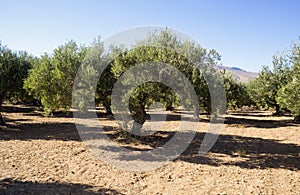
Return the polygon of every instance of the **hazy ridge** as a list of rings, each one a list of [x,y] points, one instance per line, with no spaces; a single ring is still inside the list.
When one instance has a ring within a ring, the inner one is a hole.
[[[245,83],[246,83],[253,79],[257,78],[259,73],[255,72],[250,72],[237,67],[218,66],[216,67],[220,70],[224,70],[228,73],[231,73],[235,79],[236,78],[239,81]]]

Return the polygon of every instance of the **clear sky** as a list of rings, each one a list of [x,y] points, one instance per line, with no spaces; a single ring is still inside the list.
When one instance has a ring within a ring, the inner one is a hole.
[[[125,29],[146,25],[155,25],[171,27],[188,34],[204,47],[210,49],[215,49],[221,54],[223,66],[235,66],[250,71],[259,71],[263,65],[272,66],[272,55],[289,47],[292,41],[296,41],[300,35],[300,1],[284,0],[280,1],[272,0],[229,0],[185,1],[167,0],[108,0],[104,1],[96,0],[59,0],[36,1],[28,0],[24,1],[6,0],[0,0],[0,39],[3,44],[14,50],[25,50],[35,55],[39,55],[45,52],[50,52],[59,45],[73,39],[82,44],[89,44],[99,35],[104,39],[115,33]]]

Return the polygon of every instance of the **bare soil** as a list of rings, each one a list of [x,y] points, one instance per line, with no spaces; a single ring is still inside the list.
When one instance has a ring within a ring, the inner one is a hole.
[[[207,120],[202,116],[201,124],[193,141],[184,153],[175,160],[156,170],[144,172],[125,171],[114,168],[93,156],[79,137],[74,124],[74,119],[61,113],[57,113],[52,117],[46,118],[38,111],[30,107],[11,105],[5,105],[3,115],[7,123],[7,127],[0,127],[0,194],[296,194],[300,195],[300,125],[292,123],[292,117],[271,117],[270,113],[261,111],[233,112],[226,116],[225,124],[217,142],[209,153],[205,157],[197,154],[208,124]],[[147,141],[137,141],[125,142],[119,135],[111,136],[115,141],[129,146],[136,149],[145,149],[145,145],[150,149],[162,145],[163,139],[157,139],[158,134],[153,136]],[[174,113],[173,117],[169,117],[165,133],[167,137],[172,135],[172,128],[178,122]],[[102,124],[112,127],[116,125],[110,116],[105,115],[101,109],[99,115]]]

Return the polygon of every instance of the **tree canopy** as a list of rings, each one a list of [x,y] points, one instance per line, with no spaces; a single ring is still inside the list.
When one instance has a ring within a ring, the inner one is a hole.
[[[286,67],[286,71],[281,73],[282,74],[286,75],[287,82],[279,89],[277,98],[276,99],[282,108],[286,108],[291,111],[295,118],[295,121],[299,122],[300,120],[300,43],[294,43],[292,46],[291,52],[287,57],[286,55],[286,60],[289,65],[287,69]]]
[[[24,95],[23,86],[23,82],[27,75],[28,70],[31,68],[31,63],[32,57],[25,52],[14,52],[8,48],[0,44],[0,125],[4,125],[4,121],[1,114],[2,104],[5,99],[14,98],[22,98]]]
[[[299,98],[300,60],[300,48],[299,43],[294,43],[290,50],[273,56],[273,69],[264,66],[258,77],[246,84],[241,83],[224,71],[216,70],[215,65],[220,62],[221,56],[214,50],[208,50],[188,40],[181,39],[167,29],[152,34],[128,48],[118,45],[111,45],[109,51],[105,51],[101,40],[97,39],[89,46],[80,46],[74,41],[69,41],[53,50],[52,54],[45,54],[40,57],[34,57],[24,52],[14,52],[0,44],[0,108],[5,99],[24,99],[31,96],[41,103],[45,115],[50,115],[53,111],[61,109],[67,111],[71,108],[73,103],[80,109],[87,109],[83,98],[76,102],[72,102],[72,93],[75,77],[78,69],[82,63],[87,65],[79,82],[81,86],[88,85],[91,79],[95,79],[99,72],[102,72],[96,86],[91,86],[87,89],[82,88],[77,95],[83,97],[95,97],[97,104],[103,105],[108,112],[112,113],[111,101],[114,85],[122,75],[136,65],[150,62],[170,65],[183,74],[191,84],[196,93],[199,106],[195,116],[198,116],[201,110],[211,114],[211,92],[208,86],[215,86],[217,81],[222,81],[226,92],[227,102],[227,107],[234,109],[238,107],[254,105],[274,109],[276,114],[289,111],[298,119],[300,114]],[[179,96],[170,86],[157,82],[147,82],[132,89],[129,100],[129,109],[136,122],[142,124],[146,119],[146,109],[155,102],[159,102],[168,110],[173,110],[180,105]],[[183,85],[178,75],[169,68],[162,68],[159,72],[160,76],[167,77],[179,86]],[[121,83],[125,86],[134,81],[136,75],[131,75],[131,78],[124,78]],[[189,105],[190,98],[183,100]],[[0,123],[4,123],[0,114]],[[102,71],[103,64],[108,64]],[[120,98],[120,102],[127,100]],[[184,89],[185,85],[180,87]]]
[[[271,108],[275,109],[275,115],[280,115],[284,111],[288,111],[292,113],[295,117],[295,121],[299,121],[300,109],[299,111],[300,103],[300,98],[299,94],[300,90],[299,84],[300,74],[299,68],[300,56],[300,48],[299,43],[293,43],[290,50],[285,51],[274,56],[273,57],[273,68],[272,70],[266,67],[261,71],[258,78],[250,82],[248,86],[249,93],[251,97],[255,102],[259,106],[264,107]]]
[[[72,104],[72,92],[74,79],[78,68],[81,64],[86,54],[87,50],[85,47],[81,47],[77,45],[75,41],[70,41],[65,44],[60,46],[54,50],[53,55],[44,54],[41,58],[34,63],[29,75],[26,79],[25,82],[24,88],[37,99],[42,103],[44,110],[46,115],[49,115],[52,111],[56,109],[60,109],[69,110]]]

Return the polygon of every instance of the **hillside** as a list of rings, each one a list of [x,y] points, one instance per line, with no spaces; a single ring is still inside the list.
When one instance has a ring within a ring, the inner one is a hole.
[[[254,72],[249,72],[241,69],[237,67],[218,66],[216,67],[221,70],[222,70],[226,69],[224,70],[228,73],[231,73],[238,81],[246,83],[255,78],[258,76],[258,73]]]

